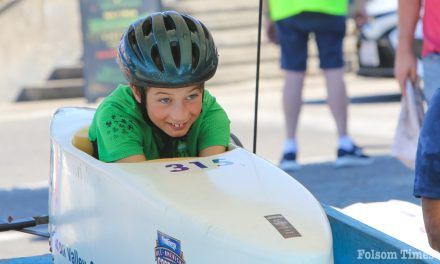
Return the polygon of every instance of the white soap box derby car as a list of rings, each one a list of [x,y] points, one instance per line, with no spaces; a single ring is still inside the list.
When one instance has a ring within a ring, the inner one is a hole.
[[[104,163],[92,157],[92,145],[87,138],[87,127],[91,123],[95,110],[87,108],[61,108],[54,115],[50,127],[51,147],[51,173],[49,193],[49,232],[54,263],[222,263],[256,264],[261,263],[333,263],[332,233],[325,211],[311,193],[293,178],[272,164],[240,147],[230,143],[228,151],[222,154],[209,157],[198,157],[154,160],[140,163]]]

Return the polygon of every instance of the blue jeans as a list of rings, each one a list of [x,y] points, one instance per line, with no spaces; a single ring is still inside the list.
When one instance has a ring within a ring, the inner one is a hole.
[[[423,80],[424,84],[423,88],[424,92],[425,100],[429,103],[436,90],[440,87],[440,54],[436,53],[431,53],[423,57]]]
[[[414,190],[414,195],[417,197],[425,197],[435,199],[440,199],[440,121],[438,117],[440,116],[440,89],[438,89],[433,95],[430,102],[428,110],[425,116],[419,138],[416,159],[415,173]]]

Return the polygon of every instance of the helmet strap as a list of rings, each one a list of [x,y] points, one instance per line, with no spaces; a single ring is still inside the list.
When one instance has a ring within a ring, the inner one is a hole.
[[[141,101],[140,105],[141,109],[142,115],[144,119],[147,123],[151,123],[147,113],[146,102],[146,88],[144,88],[138,87],[139,93],[140,91]]]

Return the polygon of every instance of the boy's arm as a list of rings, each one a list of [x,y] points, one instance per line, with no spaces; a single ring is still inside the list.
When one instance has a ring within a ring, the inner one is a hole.
[[[118,163],[131,163],[142,162],[147,160],[144,155],[133,155],[116,161]]]
[[[99,155],[99,160],[106,162],[138,162],[146,160],[145,155],[144,157],[141,136],[142,138],[142,132],[136,123],[125,113],[118,110],[111,106],[105,106],[95,113],[94,122],[95,124],[94,135],[90,140],[96,140],[96,145]]]
[[[230,140],[230,121],[226,113],[222,107],[217,103],[215,98],[210,95],[209,92],[205,91],[204,106],[204,114],[201,120],[197,142],[198,150],[197,156],[201,157],[205,157],[213,155],[220,154],[226,151]]]
[[[271,20],[270,13],[269,5],[268,0],[263,0],[263,8],[262,6],[264,17],[264,24],[266,35],[269,41],[275,44],[279,44],[275,26],[275,22]]]
[[[413,0],[409,1],[405,0],[399,0],[398,9],[398,23],[399,37],[396,52],[395,65],[395,69],[394,73],[403,94],[405,90],[405,82],[408,78],[415,83],[416,80],[417,68],[416,59],[413,53],[414,32],[419,16],[421,5],[421,0]]]
[[[226,147],[222,146],[210,146],[212,147],[208,147],[200,151],[199,156],[201,157],[205,157],[213,155],[220,154],[226,151]]]
[[[438,165],[440,162],[440,122],[438,117],[440,116],[440,92],[436,92],[432,98],[424,119],[421,131],[419,137],[416,160],[414,187],[414,196],[422,198],[422,205],[425,227],[429,242],[433,249],[440,251],[440,176],[440,168]]]
[[[435,250],[440,251],[440,200],[422,197],[422,204],[424,223],[430,246]]]

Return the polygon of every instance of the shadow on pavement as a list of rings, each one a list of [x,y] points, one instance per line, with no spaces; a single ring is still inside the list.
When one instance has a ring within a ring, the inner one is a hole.
[[[392,94],[376,95],[368,96],[364,96],[350,97],[350,104],[363,104],[380,103],[399,102],[401,99],[401,94],[399,93],[396,93]],[[316,105],[326,104],[326,100],[318,99],[316,100],[308,100],[304,102],[305,104]]]
[[[38,188],[32,189],[24,188],[4,189],[0,189],[0,219],[4,220],[11,216],[15,218],[27,217],[32,216],[44,215],[48,213],[48,188]]]
[[[375,156],[373,165],[336,169],[331,162],[304,165],[300,171],[296,172],[290,173],[293,177],[301,183],[322,203],[341,208],[345,207],[351,204],[360,202],[364,203],[386,201],[393,199],[407,201],[412,203],[419,204],[419,200],[412,195],[413,189],[414,172],[406,168],[397,160],[390,156]]]

